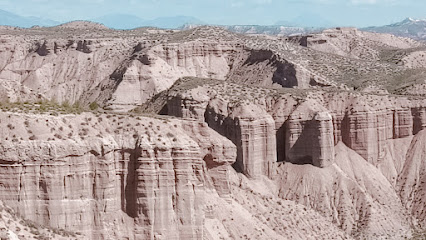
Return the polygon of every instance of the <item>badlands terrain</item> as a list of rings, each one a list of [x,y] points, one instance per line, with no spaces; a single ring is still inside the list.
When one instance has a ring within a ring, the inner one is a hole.
[[[92,22],[72,22],[54,27],[24,29],[0,26],[0,232],[2,239],[311,239],[425,239],[426,228],[426,46],[420,42],[387,34],[371,33],[351,28],[328,29],[320,33],[298,36],[241,35],[216,27],[199,27],[184,31],[143,28],[128,30],[113,30]]]

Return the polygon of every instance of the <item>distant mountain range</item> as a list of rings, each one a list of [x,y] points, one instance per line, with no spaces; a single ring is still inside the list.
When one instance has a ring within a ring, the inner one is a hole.
[[[382,26],[376,26],[372,27],[362,28],[362,30],[367,31],[381,33],[389,33],[398,36],[407,37],[412,38],[418,40],[426,40],[426,19],[419,19],[407,18],[403,20],[403,21],[388,25]]]
[[[52,26],[60,24],[60,22],[55,21],[47,19],[40,18],[34,17],[25,17],[14,14],[6,11],[0,10],[0,25],[2,25],[20,27],[28,28],[36,25],[41,26]]]
[[[321,31],[322,29],[335,26],[334,24],[321,16],[311,13],[298,17],[290,21],[279,21],[270,26],[254,25],[230,25],[222,26],[230,31],[247,34],[289,35],[298,35]],[[125,14],[112,14],[88,20],[95,22],[100,23],[110,28],[119,29],[131,29],[141,27],[154,27],[170,29],[186,29],[208,24],[196,18],[187,16],[162,17],[151,20],[143,19],[137,16]],[[374,26],[360,29],[366,31],[393,34],[398,36],[409,37],[418,40],[426,40],[426,19],[419,19],[407,18],[400,22],[383,26]],[[53,26],[61,24],[61,22],[37,17],[26,17],[2,10],[0,10],[0,25],[13,26],[27,28],[34,26]]]
[[[112,14],[92,19],[87,20],[100,23],[110,28],[119,29],[131,29],[141,27],[153,27],[175,29],[181,27],[186,24],[199,24],[197,25],[205,24],[204,22],[194,17],[184,16],[162,17],[151,20],[146,20],[133,15],[123,14]],[[46,19],[34,17],[25,17],[9,12],[0,9],[0,25],[20,27],[27,28],[38,25],[39,26],[53,26],[61,24],[62,22]]]

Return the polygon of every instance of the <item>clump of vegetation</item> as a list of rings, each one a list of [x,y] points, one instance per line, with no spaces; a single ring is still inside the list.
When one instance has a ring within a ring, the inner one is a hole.
[[[92,102],[89,106],[90,110],[92,110],[93,111],[98,109],[99,107],[99,106],[96,102]]]
[[[72,104],[68,101],[63,101],[65,102],[59,103],[54,100],[40,100],[36,102],[24,102],[18,101],[14,102],[10,102],[6,100],[7,101],[0,101],[0,109],[4,111],[8,111],[22,113],[27,113],[42,114],[44,113],[56,116],[60,114],[81,114],[82,112],[95,111],[99,109],[99,105],[95,102],[91,103],[89,106],[85,106],[78,101]]]

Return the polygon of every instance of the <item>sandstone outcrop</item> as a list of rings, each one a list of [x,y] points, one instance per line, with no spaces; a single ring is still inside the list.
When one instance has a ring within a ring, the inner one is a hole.
[[[236,161],[237,153],[235,145],[229,140],[223,137],[219,134],[211,130],[206,123],[197,121],[176,121],[176,125],[180,123],[183,129],[195,142],[199,144],[201,152],[201,156],[204,156],[203,159],[207,168],[207,178],[211,178],[214,187],[219,195],[224,198],[230,197],[231,193],[231,189],[229,181],[229,174],[230,166]]]
[[[240,89],[236,86],[225,83],[207,84],[203,85],[202,80],[186,79],[182,83],[186,90],[179,83],[175,86],[179,93],[172,89],[167,93],[169,97],[166,106],[169,115],[206,121],[211,127],[234,142],[238,148],[244,144],[237,136],[245,137],[247,133],[235,131],[235,117],[250,118],[260,126],[264,125],[262,118],[273,118],[267,121],[274,130],[269,135],[272,139],[267,142],[276,142],[276,155],[269,155],[272,159],[267,162],[286,161],[302,164],[309,163],[324,167],[333,163],[333,146],[341,141],[371,163],[376,166],[384,157],[387,140],[404,138],[411,136],[424,128],[424,111],[426,103],[422,98],[410,100],[405,97],[397,98],[375,95],[362,95],[347,93],[337,93],[314,92],[302,100],[293,95],[285,93],[281,94],[271,89],[261,93],[254,89],[246,88]],[[243,158],[242,162],[251,162],[244,157],[243,149],[237,155]],[[370,106],[370,101],[378,102],[378,106]],[[253,100],[244,99],[244,95],[251,95]],[[200,85],[191,86],[187,81]],[[234,89],[228,92],[224,89]]]
[[[219,167],[232,164],[235,160],[235,148],[233,144],[216,134],[205,125],[197,123],[165,123],[159,120],[147,118],[132,119],[121,117],[88,115],[59,117],[1,113],[2,137],[0,146],[1,152],[0,156],[2,169],[7,172],[1,179],[1,198],[19,214],[39,223],[54,227],[78,230],[92,239],[114,239],[127,237],[131,239],[150,238],[200,239],[203,234],[203,195],[205,184],[204,160],[216,166],[209,166],[215,187],[224,195],[229,194],[229,186],[226,175],[227,171]],[[38,138],[33,140],[32,134]]]
[[[337,28],[333,29],[328,29],[318,34],[311,34],[299,40],[302,46],[309,47],[322,52],[332,53],[346,57],[361,59],[379,59],[380,48],[390,48],[407,49],[416,47],[420,45],[418,42],[408,38],[397,37],[389,34],[380,34],[361,31],[355,28]]]
[[[239,51],[242,47],[232,43],[196,42],[186,42],[181,44],[174,43],[157,45],[149,49],[143,50],[143,57],[149,59],[149,62],[139,60],[134,60],[130,63],[122,77],[121,81],[114,93],[109,104],[116,105],[129,105],[128,110],[136,105],[140,105],[148,100],[154,95],[169,88],[178,79],[185,76],[204,77],[208,77],[225,80],[226,76],[229,71],[229,59],[233,58],[235,53]]]
[[[332,116],[322,107],[313,101],[307,101],[298,106],[294,112],[290,116],[285,127],[286,131],[285,140],[286,144],[285,146],[286,160],[293,163],[300,164],[312,164],[319,167],[326,167],[334,162],[334,141],[332,120]]]
[[[410,214],[397,189],[409,160],[407,153],[412,151],[410,145],[424,129],[424,111],[426,103],[422,98],[393,97],[373,94],[360,94],[348,92],[337,92],[311,91],[302,96],[297,90],[284,92],[272,89],[260,91],[256,88],[238,87],[228,83],[210,83],[206,79],[204,84],[201,79],[184,79],[165,93],[168,97],[163,108],[169,110],[168,114],[200,121],[206,121],[210,127],[229,139],[237,146],[237,162],[233,167],[252,179],[259,179],[266,176],[275,181],[280,188],[281,197],[310,207],[322,213],[352,236],[359,238],[374,236],[393,236],[397,238],[412,235]],[[276,149],[274,153],[265,158],[274,149],[264,148],[262,144],[271,142]],[[270,164],[268,172],[260,171],[266,168],[254,164]],[[276,165],[279,160],[287,163]],[[413,167],[421,172],[421,168]],[[309,178],[305,184],[305,176]],[[258,156],[251,160],[252,155]],[[260,159],[262,162],[252,162]],[[248,100],[245,96],[252,96]],[[256,129],[262,129],[262,133]]]
[[[228,75],[228,81],[241,84],[257,85],[266,87],[271,86],[279,86],[287,88],[291,88],[295,87],[300,88],[308,88],[312,86],[333,86],[336,84],[327,80],[322,76],[314,71],[308,69],[302,65],[287,60],[282,56],[271,50],[261,49],[255,49],[253,50],[247,50],[240,53],[239,58],[235,58],[232,63],[232,68]]]
[[[239,105],[232,109],[228,109],[229,112],[220,112],[217,108],[223,108],[220,101],[218,102],[212,102],[208,107],[206,114],[206,120],[210,127],[216,130],[221,134],[225,136],[236,144],[237,148],[237,159],[235,167],[250,177],[255,177],[261,175],[270,175],[272,164],[276,158],[276,141],[274,133],[274,120],[266,112],[255,105]]]

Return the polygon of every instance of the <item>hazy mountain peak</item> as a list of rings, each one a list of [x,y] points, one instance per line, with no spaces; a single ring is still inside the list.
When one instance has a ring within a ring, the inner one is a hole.
[[[416,19],[409,17],[407,18],[406,18],[400,22],[396,23],[397,24],[401,25],[402,24],[410,24],[425,21],[421,19]]]
[[[41,26],[53,26],[59,24],[59,22],[53,21],[53,20],[35,17],[28,17],[20,16],[16,14],[6,11],[0,9],[0,25],[12,26],[19,27],[27,28],[38,25]]]
[[[398,36],[407,37],[412,38],[418,40],[426,40],[426,19],[417,19],[409,17],[399,22],[383,26],[376,26],[365,28],[362,30],[381,33],[389,33]]]

